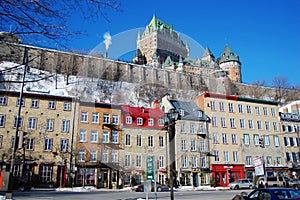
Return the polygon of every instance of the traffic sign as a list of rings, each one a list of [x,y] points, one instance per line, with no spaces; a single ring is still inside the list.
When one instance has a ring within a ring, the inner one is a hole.
[[[146,167],[147,165],[146,172],[146,179],[149,180],[154,180],[154,169],[155,171],[154,167],[154,163],[155,159],[154,156],[147,156],[146,161]]]

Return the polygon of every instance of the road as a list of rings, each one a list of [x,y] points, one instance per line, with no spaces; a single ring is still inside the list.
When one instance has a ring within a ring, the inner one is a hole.
[[[74,200],[93,200],[97,199],[102,200],[131,200],[146,199],[146,194],[142,192],[137,192],[115,191],[79,192],[59,191],[61,192],[53,191],[32,191],[30,192],[14,192],[13,195],[14,199],[19,200],[51,200],[55,199]],[[235,195],[245,191],[248,193],[252,190],[224,190],[220,191],[176,191],[174,194],[175,199],[194,200],[227,200],[225,199],[231,200]],[[170,192],[158,192],[157,195],[157,199],[161,200],[165,200],[170,199]],[[149,200],[155,199],[154,193],[149,193]]]

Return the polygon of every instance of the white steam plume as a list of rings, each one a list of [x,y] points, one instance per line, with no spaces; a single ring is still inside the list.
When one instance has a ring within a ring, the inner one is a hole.
[[[107,51],[109,47],[112,43],[112,38],[109,32],[105,32],[107,33],[104,33],[103,37],[105,40],[104,39],[105,47],[106,51]]]

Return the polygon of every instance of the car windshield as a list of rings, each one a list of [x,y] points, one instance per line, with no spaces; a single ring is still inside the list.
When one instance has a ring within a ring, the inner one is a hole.
[[[300,192],[296,190],[291,190],[288,189],[284,190],[273,190],[273,192],[278,199],[300,199]]]

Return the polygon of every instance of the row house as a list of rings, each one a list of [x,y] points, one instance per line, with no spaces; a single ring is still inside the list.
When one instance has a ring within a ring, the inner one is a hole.
[[[213,152],[214,158],[211,163],[212,175],[216,186],[227,186],[232,181],[243,178],[253,178],[255,174],[254,160],[259,157],[263,158],[265,163],[266,175],[274,175],[286,172],[287,168],[284,158],[284,146],[279,121],[279,112],[278,103],[273,101],[262,100],[232,95],[217,94],[206,92],[195,99],[196,104],[208,115],[211,117],[210,129],[210,150]],[[260,146],[260,140],[263,144]]]
[[[300,162],[299,157],[300,157],[299,152],[300,154],[299,136],[300,132],[300,117],[299,113],[300,107],[300,101],[296,101],[282,107],[279,109],[280,121],[283,138],[283,142],[285,150],[284,149],[285,155],[285,161],[286,161],[290,171],[290,175],[295,178],[298,178],[300,175],[300,165],[299,167]]]
[[[147,156],[154,156],[155,164],[155,178],[160,184],[165,184],[168,177],[167,171],[168,161],[168,138],[167,133],[164,127],[164,122],[162,118],[163,113],[159,106],[157,99],[153,104],[153,108],[135,107],[127,105],[122,105],[122,120],[123,144],[124,150],[122,156],[121,165],[124,173],[123,180],[125,186],[128,186],[136,184],[140,184],[147,180],[146,174],[147,170],[147,164],[146,162]]]
[[[91,185],[96,186],[99,188],[115,188],[120,187],[121,183],[120,164],[122,144],[123,143],[121,135],[121,107],[110,103],[80,102],[78,122],[78,128],[76,140],[76,179],[75,184],[79,186]]]
[[[21,100],[18,92],[0,90],[0,139],[1,171],[10,171],[14,140],[18,138],[18,147],[16,150],[16,157],[13,169],[13,176],[22,178],[35,187],[45,184],[63,188],[69,180],[71,181],[75,158],[74,160],[72,149],[74,139],[74,130],[76,130],[75,116],[77,116],[76,112],[76,99],[71,97],[59,96],[46,94],[28,93],[23,93]],[[19,108],[20,110],[20,118],[18,119]]]
[[[197,187],[201,185],[206,185],[210,184],[210,156],[211,156],[208,139],[209,133],[208,129],[208,125],[210,118],[192,101],[181,101],[175,100],[170,98],[170,96],[166,96],[162,98],[162,103],[161,107],[164,113],[168,113],[171,109],[175,109],[179,114],[180,118],[176,121],[175,128],[175,157],[176,173],[177,181],[183,186],[192,186]]]

